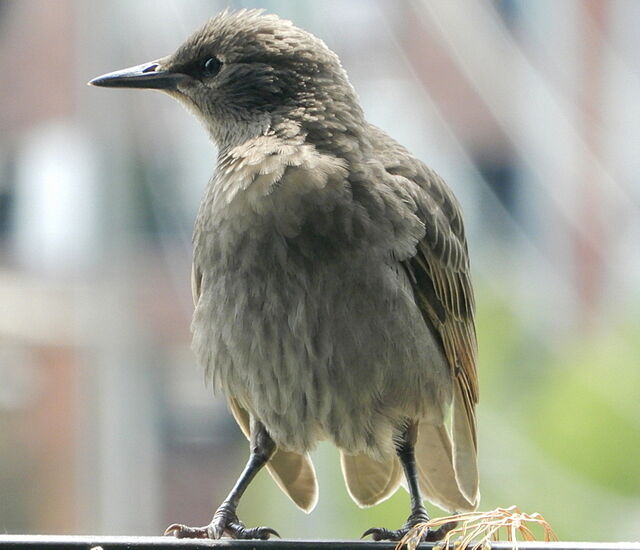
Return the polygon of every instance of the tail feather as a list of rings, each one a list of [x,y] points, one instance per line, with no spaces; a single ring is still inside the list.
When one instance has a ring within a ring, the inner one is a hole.
[[[388,498],[398,489],[402,476],[402,469],[398,459],[394,456],[383,462],[377,461],[365,455],[348,455],[341,452],[341,465],[343,474],[348,491],[353,500],[361,507],[372,506]]]
[[[301,454],[289,451],[278,449],[266,466],[273,479],[283,492],[300,508],[307,513],[312,511],[318,501],[318,484],[313,464],[308,453]],[[239,405],[235,399],[229,399],[229,408],[245,436],[250,439],[250,417],[248,412]]]
[[[308,453],[302,454],[282,450],[278,450],[266,466],[277,485],[291,498],[294,503],[306,513],[310,513],[316,506],[318,499],[318,484],[313,464]]]
[[[453,436],[454,463],[457,481],[460,489],[470,503],[477,507],[479,499],[479,475],[477,463],[477,447],[475,433],[475,421],[472,413],[465,409],[461,386],[457,385],[454,393],[453,414],[453,420],[452,425],[454,437]]]
[[[429,501],[446,510],[454,512],[473,511],[477,504],[477,498],[469,498],[460,487],[454,464],[454,455],[451,439],[445,425],[433,425],[420,422],[418,438],[416,445],[416,455],[420,485],[423,494]]]

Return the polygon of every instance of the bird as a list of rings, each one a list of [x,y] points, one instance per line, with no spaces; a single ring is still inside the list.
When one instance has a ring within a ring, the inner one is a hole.
[[[469,256],[460,203],[440,176],[379,128],[367,122],[358,97],[337,55],[320,38],[275,15],[247,9],[223,11],[210,19],[169,56],[92,79],[94,86],[159,90],[173,97],[199,118],[217,149],[217,167],[205,190],[194,226],[191,286],[193,295],[192,348],[208,382],[225,396],[229,409],[249,443],[249,459],[233,488],[204,528],[173,523],[164,533],[178,537],[266,539],[279,533],[268,527],[248,527],[238,518],[238,502],[257,473],[265,467],[283,492],[303,511],[310,512],[318,500],[318,484],[310,453],[321,439],[329,440],[339,449],[342,474],[351,498],[362,508],[387,500],[403,483],[410,493],[411,510],[406,523],[397,529],[376,526],[364,532],[375,540],[400,540],[414,525],[430,520],[423,499],[455,514],[476,509],[479,499],[475,408],[478,401],[477,346]],[[445,527],[427,532],[424,539],[435,540],[446,535]]]

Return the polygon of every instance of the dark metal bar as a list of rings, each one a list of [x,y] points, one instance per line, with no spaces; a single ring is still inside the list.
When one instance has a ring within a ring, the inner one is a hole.
[[[346,541],[276,540],[260,541],[181,539],[169,537],[89,536],[15,535],[0,535],[0,550],[176,550],[317,550],[394,550],[396,544],[392,542],[354,541]],[[640,550],[640,542],[555,542],[551,543],[537,542],[518,542],[518,550]],[[506,542],[496,542],[491,544],[492,550],[512,550],[513,544]],[[434,543],[422,543],[419,549],[430,550],[434,548]]]

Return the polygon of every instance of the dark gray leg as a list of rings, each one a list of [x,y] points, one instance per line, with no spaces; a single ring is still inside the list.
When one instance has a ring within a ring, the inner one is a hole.
[[[216,511],[210,523],[203,527],[190,527],[180,524],[173,524],[166,529],[165,535],[172,535],[178,538],[200,538],[219,539],[225,534],[237,539],[267,539],[272,535],[280,536],[276,531],[268,527],[246,528],[238,518],[236,511],[240,499],[255,476],[276,452],[276,446],[264,427],[261,423],[255,422],[252,426],[250,457],[243,471],[227,497]]]
[[[404,526],[397,530],[391,530],[384,528],[369,528],[362,536],[372,535],[373,540],[386,540],[399,541],[417,524],[429,521],[429,517],[424,506],[420,490],[415,455],[415,445],[418,433],[418,426],[416,422],[408,421],[401,433],[396,445],[396,451],[402,465],[407,482],[411,500],[411,512]],[[438,541],[457,525],[451,522],[435,530],[431,530],[426,533],[423,540],[428,541]]]

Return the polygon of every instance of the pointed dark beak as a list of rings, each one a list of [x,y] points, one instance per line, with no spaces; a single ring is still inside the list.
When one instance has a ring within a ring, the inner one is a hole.
[[[186,74],[159,69],[159,62],[152,62],[109,73],[103,75],[92,79],[88,84],[101,87],[145,88],[163,90],[176,90],[179,83],[190,77]]]

